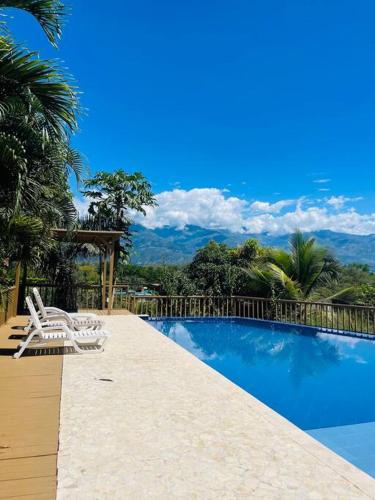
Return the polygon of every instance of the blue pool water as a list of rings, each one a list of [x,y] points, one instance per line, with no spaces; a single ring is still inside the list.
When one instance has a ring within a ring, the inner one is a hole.
[[[219,319],[174,319],[150,320],[153,326],[239,386],[340,454],[375,477],[375,341],[324,333],[317,330],[274,323],[240,319]]]

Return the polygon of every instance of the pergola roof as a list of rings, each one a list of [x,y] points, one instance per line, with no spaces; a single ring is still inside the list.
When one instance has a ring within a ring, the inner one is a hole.
[[[123,233],[120,231],[108,231],[86,230],[79,229],[75,230],[59,229],[53,229],[53,237],[58,240],[64,240],[68,238],[72,241],[79,243],[87,243],[99,246],[103,245],[108,246],[116,241],[120,239]]]

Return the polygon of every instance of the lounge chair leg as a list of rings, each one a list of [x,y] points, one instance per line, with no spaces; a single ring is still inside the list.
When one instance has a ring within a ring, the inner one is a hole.
[[[107,339],[108,338],[103,338],[101,343],[100,344],[101,339],[97,339],[94,343],[88,343],[84,345],[93,345],[97,347],[95,350],[90,350],[90,353],[100,353],[104,351],[104,344]],[[84,344],[79,344],[75,339],[71,338],[69,340],[71,341],[73,346],[77,353],[82,354],[87,353],[87,350],[80,348]]]
[[[30,343],[34,336],[36,332],[32,332],[27,338],[26,341],[22,342],[22,346],[20,350],[13,355],[13,358],[17,359],[21,357],[23,353]]]

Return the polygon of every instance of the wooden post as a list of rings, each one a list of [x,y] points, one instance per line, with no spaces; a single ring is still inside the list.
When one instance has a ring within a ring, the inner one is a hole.
[[[108,310],[108,314],[110,315],[112,310],[113,304],[113,288],[114,268],[114,256],[115,258],[114,251],[114,243],[111,243],[110,250],[110,260],[109,281],[109,295]]]
[[[106,290],[106,286],[107,280],[106,282],[107,276],[107,249],[105,249],[104,252],[102,267],[101,271],[102,273],[102,309],[104,310],[106,307],[106,299],[107,295]]]
[[[16,315],[19,308],[18,309],[19,291],[20,286],[21,266],[21,262],[17,262],[15,270],[15,287],[14,298],[14,302],[12,305],[12,310],[14,311],[14,315]]]
[[[19,288],[19,297],[17,307],[17,314],[24,314],[24,304],[26,293],[27,273],[27,265],[28,264],[24,263],[22,271],[22,276],[21,285]]]

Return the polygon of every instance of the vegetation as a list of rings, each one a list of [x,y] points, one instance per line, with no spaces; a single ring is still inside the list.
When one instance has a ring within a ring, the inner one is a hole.
[[[259,264],[251,265],[248,272],[255,290],[262,296],[267,297],[298,299],[307,299],[317,287],[323,284],[332,285],[339,276],[339,263],[328,250],[317,245],[314,238],[305,238],[301,232],[297,231],[290,237],[290,252],[278,249],[268,249],[265,253]]]
[[[41,255],[53,245],[50,235],[50,227],[57,225],[70,225],[74,220],[75,212],[68,184],[68,175],[73,170],[78,178],[82,170],[82,161],[79,153],[70,147],[70,135],[76,129],[78,108],[77,90],[54,62],[39,59],[38,54],[18,45],[11,37],[3,22],[0,40],[0,152],[2,171],[0,182],[0,257],[5,268],[12,260],[25,263],[36,262]],[[0,13],[6,7],[16,7],[30,12],[38,21],[50,41],[55,45],[61,33],[61,23],[65,10],[60,2],[51,0],[15,0],[11,1],[0,1]]]
[[[77,245],[67,241],[59,245],[53,240],[51,230],[55,227],[75,228],[80,227],[121,231],[123,235],[121,242],[116,248],[116,261],[125,260],[131,243],[130,227],[131,221],[130,213],[139,212],[144,213],[145,207],[155,205],[149,182],[138,172],[131,174],[121,169],[113,173],[99,172],[92,178],[84,181],[84,194],[90,198],[89,219],[79,222],[68,180],[73,171],[78,182],[86,170],[80,153],[71,147],[70,140],[77,127],[79,112],[78,92],[76,87],[54,61],[40,59],[38,53],[19,45],[11,36],[6,24],[6,9],[10,7],[22,9],[35,17],[52,45],[56,47],[62,31],[62,23],[66,14],[65,6],[58,0],[0,0],[0,13],[3,17],[0,27],[0,149],[1,167],[0,188],[0,284],[5,284],[14,277],[12,262],[22,262],[24,271],[21,296],[25,288],[27,270],[39,279],[45,279],[65,290],[61,297],[61,307],[74,308],[73,299],[67,292],[77,280],[91,281],[98,276],[98,269],[77,270],[77,259],[95,255],[96,251],[87,245]]]
[[[366,305],[375,305],[375,275],[368,266],[361,264],[352,264],[341,266],[335,258],[324,248],[318,246],[313,238],[305,238],[301,233],[297,232],[290,238],[290,252],[260,246],[256,240],[252,239],[235,248],[212,241],[198,251],[189,265],[183,266],[153,266],[123,265],[119,267],[118,278],[120,283],[137,284],[151,284],[159,283],[161,293],[167,295],[241,295],[319,301],[326,300],[339,303],[350,303]]]
[[[320,286],[324,284],[328,286],[336,281],[339,275],[340,266],[336,259],[325,249],[317,246],[313,238],[305,238],[300,232],[296,232],[290,239],[290,251],[286,252],[278,249],[262,248],[256,240],[251,239],[236,248],[231,248],[224,244],[211,242],[197,252],[191,264],[179,271],[169,271],[167,278],[168,286],[163,285],[164,292],[169,293],[171,289],[170,282],[175,284],[174,291],[184,293],[181,288],[187,288],[186,281],[195,289],[197,293],[211,295],[246,295],[290,299],[306,299]]]
[[[90,201],[88,212],[90,216],[83,224],[86,228],[95,229],[122,231],[122,239],[116,250],[116,261],[119,259],[126,259],[128,256],[128,250],[131,245],[130,231],[130,227],[132,223],[131,213],[139,212],[145,215],[145,207],[150,206],[155,206],[155,199],[152,193],[150,184],[140,172],[136,172],[132,174],[127,173],[122,168],[112,173],[104,172],[99,172],[92,178],[84,181],[85,190],[82,192]]]
[[[122,232],[121,242],[115,248],[116,274],[118,282],[134,285],[159,284],[161,293],[167,295],[248,295],[275,298],[301,299],[375,305],[375,276],[367,266],[356,264],[341,266],[335,257],[325,248],[318,246],[314,238],[307,238],[298,231],[291,237],[289,251],[263,247],[253,238],[235,248],[212,241],[197,251],[190,264],[183,266],[133,266],[128,263],[131,235],[132,215],[136,212],[144,214],[146,209],[156,204],[150,185],[140,172],[130,173],[120,169],[112,173],[101,171],[84,181],[83,193],[89,200],[89,216],[83,220],[78,220],[68,180],[72,172],[79,182],[86,170],[81,154],[71,146],[71,136],[76,131],[80,108],[77,88],[55,61],[39,59],[39,54],[20,45],[12,37],[7,25],[6,11],[10,7],[22,9],[34,16],[52,45],[57,47],[66,10],[60,0],[0,0],[0,12],[3,20],[0,24],[0,157],[1,165],[0,190],[0,286],[14,277],[12,263],[22,261],[24,269],[24,286],[27,267],[34,278],[47,280],[68,291],[74,283],[96,283],[100,280],[99,265],[93,263],[94,249],[86,245],[78,246],[68,241],[58,245],[51,236],[51,229],[55,227],[113,230]],[[73,308],[73,299],[64,292],[60,298],[62,307]]]

